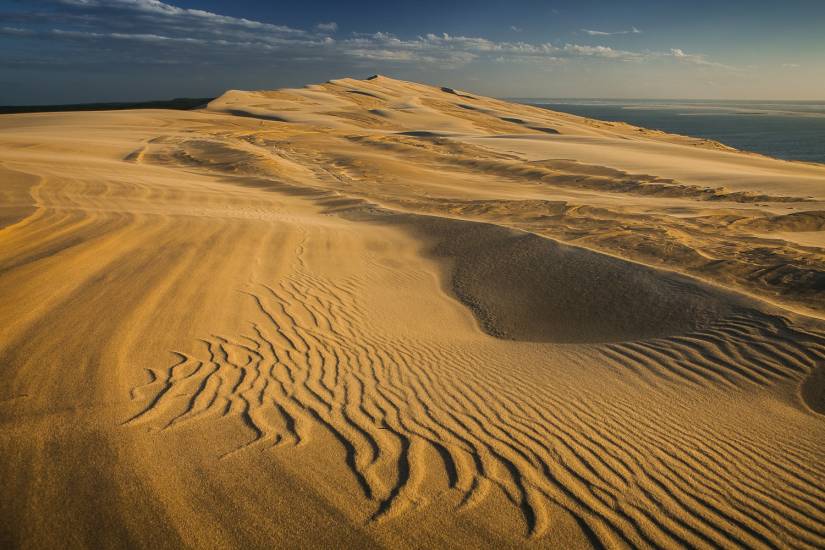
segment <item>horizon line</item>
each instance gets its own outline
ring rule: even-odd
[[[568,100],[611,101],[694,101],[717,102],[770,102],[825,103],[825,98],[819,99],[784,98],[702,98],[680,97],[619,97],[575,96],[488,96],[496,99],[512,101],[523,100]],[[0,104],[0,108],[49,107],[131,104],[158,102],[167,102],[179,100],[210,99],[215,99],[223,94],[218,95],[196,96],[181,96],[161,98],[102,100],[60,103],[45,102]]]

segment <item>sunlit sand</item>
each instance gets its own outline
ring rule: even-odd
[[[0,116],[0,485],[1,541],[28,547],[512,547],[825,547],[825,374],[825,281],[825,166],[775,160],[705,141],[513,104],[462,91],[376,77],[274,91],[231,91],[199,110],[25,114]]]

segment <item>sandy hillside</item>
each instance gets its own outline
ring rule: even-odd
[[[735,151],[720,144],[502,102],[467,92],[377,77],[268,92],[231,91],[198,111],[132,111],[7,115],[0,117],[0,542],[3,548],[104,547],[556,547],[822,548],[825,544],[825,259],[825,166],[785,162]]]

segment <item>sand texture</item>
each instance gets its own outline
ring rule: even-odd
[[[322,547],[815,548],[825,547],[825,225],[825,166],[781,161],[729,149],[721,144],[503,102],[467,92],[376,77],[267,92],[231,91],[196,112],[156,110],[3,115],[0,126],[0,548],[318,548]]]

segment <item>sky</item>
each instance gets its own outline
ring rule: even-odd
[[[373,74],[459,88],[497,97],[570,98],[825,99],[825,0],[561,0],[527,1],[441,0],[325,1],[297,0],[0,0],[0,105],[142,100],[216,96],[228,89],[268,89],[299,86],[344,77],[364,78]]]

